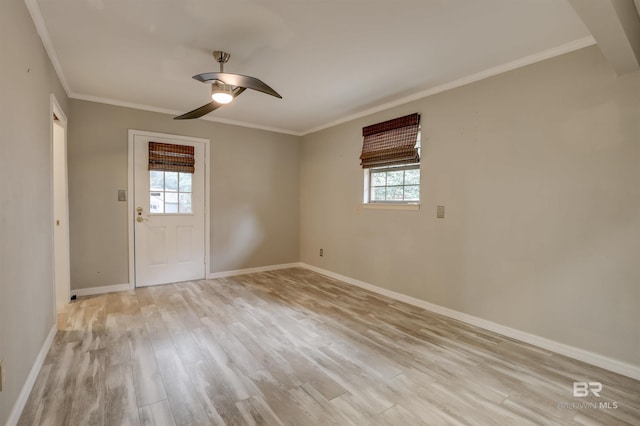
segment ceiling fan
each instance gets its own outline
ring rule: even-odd
[[[230,102],[247,89],[251,89],[271,95],[281,99],[283,97],[262,81],[256,78],[239,74],[229,73],[224,73],[224,65],[230,58],[230,54],[222,51],[214,51],[213,55],[215,59],[220,65],[220,71],[199,74],[191,77],[201,82],[211,84],[212,100],[211,102],[196,109],[173,118],[177,120],[199,118]]]

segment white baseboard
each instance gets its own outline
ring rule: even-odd
[[[259,267],[227,271],[210,273],[208,276],[209,279],[214,279],[247,274],[254,273],[271,271],[296,267],[300,267],[302,265],[298,262],[294,262],[296,263],[291,263],[274,265]]]
[[[626,376],[640,381],[640,366],[634,365],[599,354],[532,334],[448,308],[430,303],[422,300],[370,284],[365,282],[301,262],[299,266],[344,282],[427,310],[439,314],[500,334],[577,360]]]
[[[127,284],[119,284],[107,286],[87,288],[81,289],[72,290],[70,294],[75,295],[78,297],[96,295],[115,292],[126,291],[131,289],[130,284],[126,283]]]
[[[36,381],[42,366],[57,332],[57,324],[54,324],[45,340],[28,376],[14,405],[5,426],[15,426],[18,422],[31,392]]]

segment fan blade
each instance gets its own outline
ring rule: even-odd
[[[199,118],[207,114],[224,105],[213,101],[209,103],[189,112],[179,116],[173,118],[175,119],[173,120],[193,119]],[[234,99],[247,89],[240,87],[235,87],[232,92]]]
[[[238,74],[218,72],[210,72],[193,76],[194,79],[205,83],[217,80],[229,85],[247,88],[268,94],[278,98],[283,98],[278,93],[269,86],[257,78]]]
[[[174,120],[193,119],[199,118],[209,113],[222,106],[222,105],[213,101],[196,109],[176,117],[174,117]]]

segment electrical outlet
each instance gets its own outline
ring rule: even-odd
[[[5,365],[4,360],[1,360],[0,363],[0,392],[1,392],[4,386],[4,381],[6,373],[5,372]]]
[[[324,253],[322,248],[320,248],[319,252],[319,256],[322,257],[323,257]]]

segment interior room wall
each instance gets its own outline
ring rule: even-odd
[[[595,45],[305,136],[301,152],[301,262],[490,321],[640,366],[640,99],[640,73],[617,77]],[[361,127],[414,112],[422,114],[421,206],[419,211],[375,210],[363,208],[363,173],[358,160],[362,144]],[[445,219],[436,219],[436,205],[445,205]]]
[[[0,9],[0,120],[0,144],[2,151],[2,166],[0,170],[0,360],[5,360],[5,384],[0,395],[0,424],[5,424],[42,346],[54,324],[54,302],[52,220],[50,93],[54,93],[63,110],[68,111],[67,98],[44,49],[23,0],[3,0]]]
[[[174,121],[170,115],[72,99],[70,112],[74,117],[68,136],[68,151],[72,290],[128,283],[128,223],[127,202],[117,202],[117,189],[127,189],[128,171],[128,129],[149,131],[210,139],[211,260],[211,273],[294,262],[299,261],[299,137],[201,120]]]

